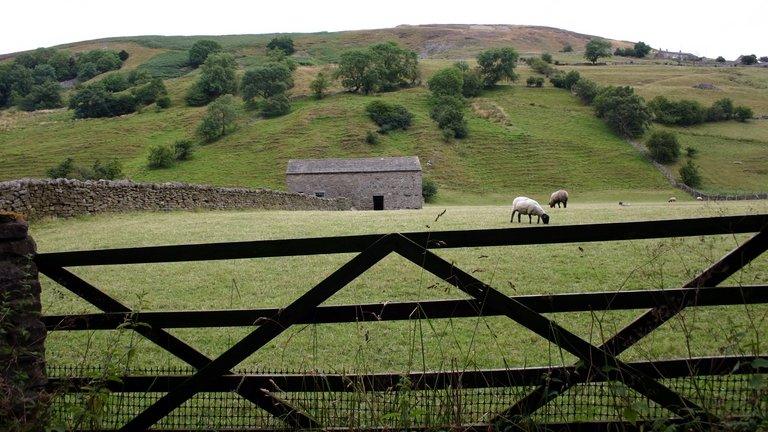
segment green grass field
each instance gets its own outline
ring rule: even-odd
[[[370,370],[415,370],[444,367],[495,367],[570,363],[574,359],[506,318],[467,319],[295,326],[247,360],[243,366],[273,369]],[[357,212],[310,212],[258,211],[143,213],[90,216],[67,220],[49,220],[32,223],[31,231],[41,252],[134,246],[324,236],[348,234],[510,227],[508,206],[431,206],[419,211]],[[677,287],[745,239],[744,235],[701,238],[446,250],[437,253],[509,295],[628,290]],[[342,255],[206,262],[74,268],[74,272],[136,310],[183,310],[276,307],[289,303],[353,256]],[[761,336],[768,330],[766,307],[760,305],[689,309],[623,355],[624,360],[741,353],[765,352]],[[612,203],[586,203],[576,194],[567,210],[551,209],[552,225],[759,213],[768,213],[766,202],[733,202],[637,203],[625,208]],[[458,291],[398,257],[390,256],[329,300],[329,304],[466,297]],[[49,365],[101,364],[107,355],[121,354],[129,346],[136,348],[138,366],[180,365],[154,345],[130,336],[131,332],[54,332],[49,335],[46,354]],[[640,311],[552,314],[553,319],[590,341],[598,343],[632,320]],[[214,357],[247,333],[250,328],[174,330],[175,334]],[[46,279],[43,285],[43,305],[46,315],[97,311]],[[768,256],[763,256],[724,284],[765,284],[768,280]]]

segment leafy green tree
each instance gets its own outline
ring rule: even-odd
[[[316,99],[322,99],[325,95],[325,93],[330,86],[331,81],[326,72],[320,71],[313,80],[310,84],[310,89]]]
[[[54,67],[46,63],[47,64],[39,64],[32,70],[33,78],[35,84],[42,84],[49,81],[57,82],[56,69],[55,71]]]
[[[90,179],[94,180],[98,180],[102,179],[107,180],[112,180],[123,177],[122,168],[122,164],[117,159],[113,159],[103,165],[98,159],[92,164]]]
[[[685,126],[693,125],[703,123],[707,117],[707,111],[698,101],[688,100],[669,101],[665,96],[658,96],[649,102],[648,107],[654,115],[656,121],[663,124],[669,124]]]
[[[633,51],[634,51],[634,56],[638,58],[642,58],[645,57],[651,52],[652,48],[651,46],[641,41],[635,43]]]
[[[64,105],[60,94],[60,87],[57,81],[47,81],[41,84],[34,85],[29,93],[20,99],[19,103],[19,107],[26,111],[32,111],[42,109],[47,109],[58,108]]]
[[[432,103],[432,107],[430,111],[430,117],[437,122],[439,128],[449,132],[454,138],[462,138],[467,136],[468,132],[467,124],[464,118],[465,102],[460,96],[438,96],[433,98]]]
[[[285,65],[281,63],[268,63],[261,66],[246,71],[241,82],[241,92],[243,100],[251,104],[256,97],[269,98],[284,93],[295,85],[294,83],[290,69]]]
[[[593,106],[598,117],[602,119],[617,133],[622,136],[633,138],[641,136],[649,126],[652,116],[650,111],[641,97],[637,95],[632,87],[620,87],[608,86],[600,90],[593,101]]]
[[[136,110],[136,102],[132,95],[121,93],[111,93],[107,91],[100,85],[89,85],[81,89],[72,96],[69,101],[69,108],[73,110],[76,118],[87,118],[110,117],[117,116],[130,113]]]
[[[723,98],[714,102],[712,106],[708,109],[706,114],[707,120],[711,122],[728,120],[732,118],[734,113],[734,108],[733,101],[728,98]]]
[[[221,45],[215,41],[211,40],[197,40],[192,46],[189,51],[189,64],[193,67],[197,67],[204,63],[210,54],[222,51]]]
[[[20,64],[12,63],[4,63],[0,64],[0,107],[4,107],[13,103],[14,97],[22,97],[28,95],[34,85],[34,78],[31,70]]]
[[[584,104],[589,105],[592,103],[599,90],[599,87],[597,83],[591,80],[585,78],[581,78],[572,85],[571,89],[572,93],[578,97]]]
[[[233,56],[227,53],[213,53],[208,56],[201,68],[201,74],[198,80],[190,89],[186,97],[187,103],[192,106],[201,106],[206,104],[220,96],[226,94],[233,94],[237,91],[236,63]]]
[[[652,158],[659,163],[666,164],[676,162],[680,155],[680,146],[676,136],[674,133],[666,131],[654,131],[647,141],[646,145]]]
[[[499,80],[506,79],[512,81],[516,80],[517,76],[514,70],[518,56],[517,51],[513,48],[509,47],[492,49],[481,52],[477,57],[479,72],[485,88],[493,88]]]
[[[46,172],[47,177],[55,179],[60,178],[68,178],[74,169],[74,159],[71,157],[67,157],[64,161],[53,167],[48,169]]]
[[[371,93],[376,90],[379,80],[379,71],[375,66],[372,53],[367,50],[350,50],[341,54],[339,64],[334,76],[341,79],[341,84],[351,92],[356,92],[360,91],[365,94]]]
[[[754,53],[750,55],[742,55],[740,58],[741,63],[744,65],[752,65],[757,63],[757,57]]]
[[[482,91],[483,85],[481,78],[477,69],[472,69],[466,61],[458,61],[453,64],[454,67],[462,72],[463,85],[462,88],[462,95],[467,98],[479,96]]]
[[[753,118],[754,114],[752,109],[746,106],[737,106],[734,110],[734,118],[741,122],[745,122],[750,119]]]
[[[153,79],[153,75],[146,70],[140,69],[135,69],[128,72],[126,79],[130,86],[133,86],[141,84],[146,83]]]
[[[695,188],[701,186],[702,181],[698,166],[694,163],[692,159],[688,159],[687,163],[680,168],[679,172],[682,182],[690,187]]]
[[[723,56],[719,56],[716,58],[716,62],[722,63],[726,62],[726,60]]]
[[[83,82],[91,79],[99,74],[99,70],[95,63],[89,62],[84,62],[86,63],[81,63],[78,67],[77,77],[80,82]]]
[[[122,65],[118,52],[111,50],[92,50],[79,54],[76,59],[77,73],[79,81],[85,81],[95,76],[108,71],[119,69]],[[85,66],[91,64],[93,66]]]
[[[165,95],[160,97],[156,100],[157,107],[162,109],[169,108],[171,105],[171,100],[169,96]]]
[[[553,58],[551,54],[547,52],[546,52],[541,55],[541,58],[544,62],[552,64],[551,63],[553,62]]]
[[[401,48],[395,42],[386,42],[373,45],[368,48],[371,54],[378,79],[378,88],[382,91],[391,91],[399,88],[411,86],[417,81],[420,75],[418,68],[418,55],[413,51]]]
[[[610,57],[611,55],[610,51],[611,47],[611,43],[603,39],[597,38],[593,38],[586,44],[584,57],[588,60],[594,64],[599,59],[603,57]]]
[[[566,43],[563,47],[561,51],[562,52],[564,53],[573,52],[573,48],[571,44],[570,43]]]
[[[130,56],[130,54],[125,50],[121,50],[118,52],[118,56],[121,61],[125,62]]]
[[[197,133],[205,143],[209,143],[214,141],[223,136],[234,127],[237,116],[233,95],[226,94],[218,98],[210,103],[202,120],[197,129]]]
[[[438,192],[438,185],[434,181],[429,178],[423,178],[422,183],[422,195],[426,203],[433,202]]]
[[[167,95],[167,90],[161,78],[153,78],[150,82],[133,87],[130,91],[138,104],[147,105],[154,103],[160,98]]]
[[[174,150],[165,145],[156,145],[151,147],[147,159],[147,166],[151,169],[157,169],[170,168],[174,162]]]
[[[296,62],[288,56],[280,49],[273,49],[267,51],[266,58],[267,56],[267,62],[275,63],[279,63],[283,64],[291,70],[292,72],[296,70],[298,66]]]
[[[559,88],[563,88],[569,90],[571,90],[573,86],[581,77],[578,71],[572,70],[567,73],[559,73],[551,76],[550,81],[554,87]]]
[[[293,39],[289,36],[285,35],[281,35],[274,38],[270,40],[270,41],[266,46],[268,50],[273,50],[277,49],[282,51],[287,55],[291,55],[295,52],[294,43]]]
[[[274,95],[264,100],[262,105],[261,112],[262,116],[266,118],[271,118],[284,115],[290,112],[290,101],[286,94],[283,93]]]
[[[121,73],[112,73],[105,76],[99,83],[106,90],[110,92],[119,92],[125,90],[131,86],[127,79],[125,75]]]
[[[461,95],[463,91],[463,72],[455,67],[449,67],[437,71],[427,82],[429,90],[436,96],[451,95]]]

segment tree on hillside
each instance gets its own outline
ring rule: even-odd
[[[221,45],[215,41],[211,40],[199,40],[193,44],[189,51],[189,64],[195,68],[204,63],[210,54],[221,51],[222,49]]]
[[[672,163],[677,161],[680,155],[680,146],[676,136],[674,133],[666,131],[654,131],[647,141],[646,145],[652,158],[659,163],[666,164]]]
[[[325,95],[326,90],[330,87],[331,81],[325,72],[320,71],[313,80],[310,84],[310,89],[316,99],[322,99]]]
[[[446,95],[453,96],[457,96],[462,95],[463,85],[463,76],[461,71],[455,67],[450,67],[439,70],[428,80],[428,89],[436,96],[442,96]]]
[[[760,62],[763,63],[768,63],[768,56],[761,56],[759,59]]]
[[[634,51],[635,57],[640,58],[642,58],[646,56],[651,52],[652,48],[651,46],[641,41],[638,41],[634,46]]]
[[[722,56],[718,56],[715,61],[721,63],[727,62],[726,61],[726,59]]]
[[[413,86],[418,79],[420,75],[418,68],[418,55],[413,51],[401,48],[395,42],[386,42],[373,45],[369,47],[379,81],[378,86],[380,91],[391,91],[399,88]]]
[[[95,84],[86,86],[81,89],[70,98],[69,103],[69,108],[73,110],[76,118],[87,118],[112,117],[130,113],[135,111],[137,103],[132,95],[123,93],[111,93],[105,90],[103,86]]]
[[[276,49],[281,51],[287,55],[292,55],[295,51],[293,39],[289,36],[285,35],[281,35],[274,38],[270,40],[270,41],[266,46],[268,50],[274,50]]]
[[[571,44],[570,43],[566,43],[560,51],[564,53],[573,52],[573,48]]]
[[[334,76],[340,78],[342,86],[352,92],[356,92],[360,91],[365,94],[371,93],[375,90],[379,80],[378,71],[373,62],[373,55],[367,50],[351,50],[341,54],[339,64]]]
[[[514,71],[515,65],[518,58],[518,54],[514,48],[509,47],[492,49],[481,52],[477,57],[479,72],[485,88],[491,88],[495,86],[497,82],[503,79],[514,81],[518,78]]]
[[[611,47],[611,43],[603,39],[597,38],[593,38],[586,44],[584,57],[588,60],[594,64],[599,58],[606,57],[610,57],[611,55],[610,51]]]
[[[628,86],[620,87],[609,86],[601,89],[593,100],[593,105],[597,116],[605,121],[615,132],[624,137],[635,138],[641,136],[649,126],[652,116],[643,99],[635,93],[633,88]]]
[[[745,65],[752,65],[756,63],[757,63],[757,57],[754,53],[750,55],[742,55],[740,58],[741,63]]]
[[[50,80],[40,84],[34,85],[29,93],[18,101],[19,107],[26,111],[32,111],[42,109],[49,109],[63,107],[62,99],[60,93],[60,87],[57,81]]]
[[[237,90],[236,63],[233,56],[227,53],[214,53],[209,55],[201,68],[201,74],[197,82],[191,87],[186,96],[187,103],[191,106],[200,106],[205,105],[219,96],[230,93],[234,94]]]
[[[209,143],[214,141],[225,135],[234,125],[237,115],[235,108],[234,99],[232,95],[227,94],[218,98],[210,103],[203,118],[197,129],[197,134],[204,142]]]
[[[290,69],[286,65],[279,63],[268,63],[261,66],[250,69],[244,73],[241,83],[241,92],[243,100],[251,104],[256,97],[268,98],[284,93],[295,85]]]

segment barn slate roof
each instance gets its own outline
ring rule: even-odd
[[[293,159],[288,161],[286,174],[310,174],[335,173],[389,172],[422,171],[419,158],[416,156],[409,156],[407,157],[388,157],[336,159],[332,158],[324,159]]]

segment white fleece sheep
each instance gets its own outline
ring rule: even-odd
[[[549,202],[549,207],[554,208],[556,203],[558,208],[560,208],[560,203],[562,203],[564,208],[567,208],[567,203],[569,196],[567,190],[561,189],[553,193],[552,192]]]
[[[525,214],[529,216],[529,223],[532,223],[532,215],[537,215],[537,224],[542,220],[544,224],[548,224],[549,220],[549,216],[544,211],[537,201],[526,197],[521,197],[514,198],[512,206],[512,212],[510,222],[513,222],[515,212],[518,212],[518,222],[521,222],[521,215]]]

